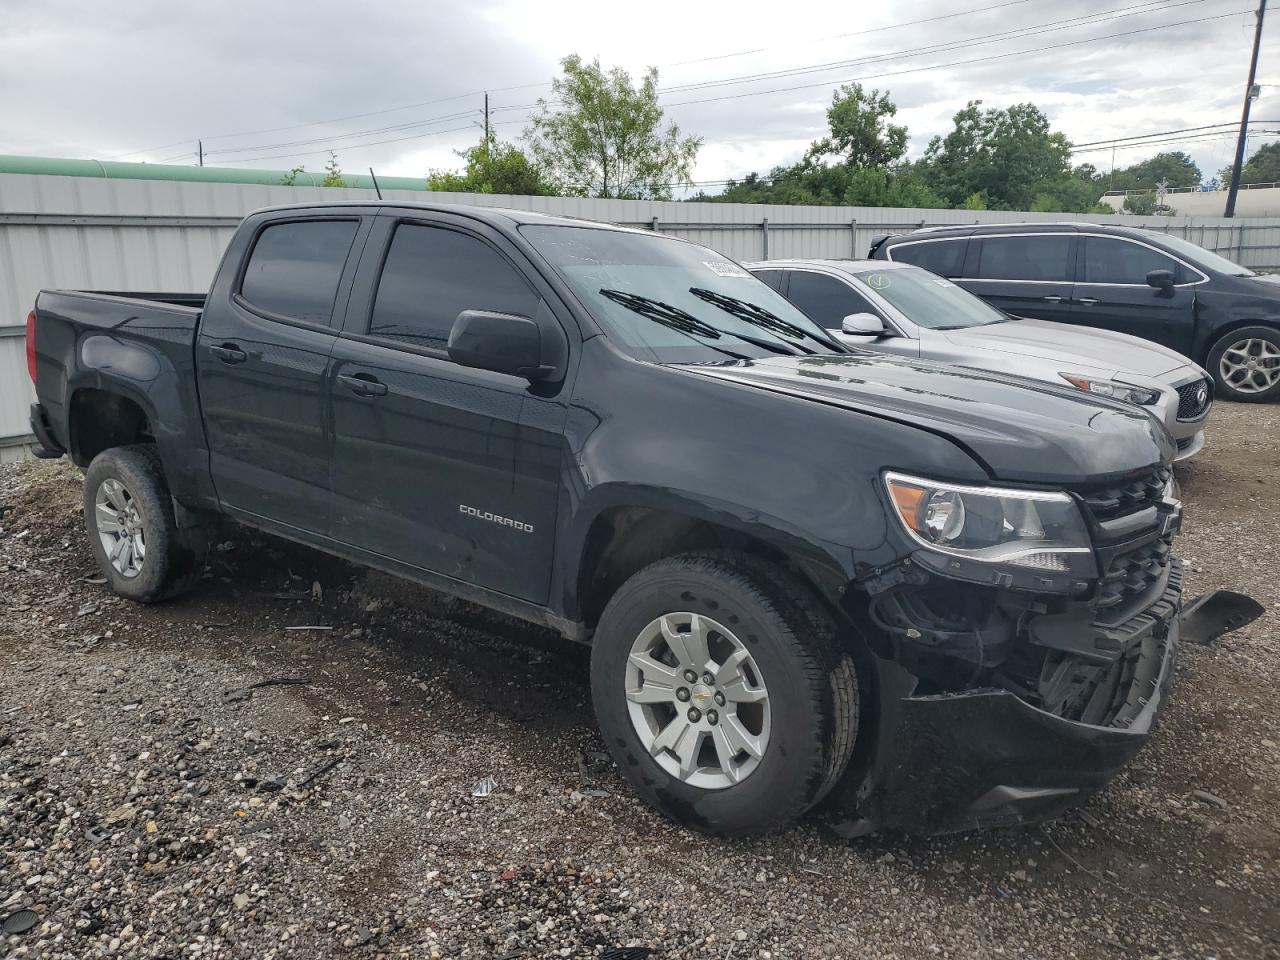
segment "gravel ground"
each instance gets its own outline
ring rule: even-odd
[[[82,529],[79,473],[61,461],[0,469],[0,917],[30,929],[0,939],[0,954],[15,957],[595,957],[621,946],[648,947],[661,958],[903,957],[1280,957],[1280,630],[1274,613],[1209,647],[1184,647],[1172,702],[1151,744],[1127,773],[1079,812],[1044,826],[930,839],[882,835],[844,843],[813,819],[762,841],[726,842],[693,835],[648,812],[600,754],[588,704],[586,653],[536,629],[243,530],[227,534],[205,580],[190,596],[150,609],[113,598],[97,580]],[[1279,408],[1221,404],[1214,410],[1208,450],[1179,473],[1189,513],[1179,547],[1190,568],[1190,594],[1227,586],[1280,610]],[[497,784],[486,797],[473,794],[486,776]]]

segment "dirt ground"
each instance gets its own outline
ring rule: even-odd
[[[1280,407],[1218,404],[1204,455],[1178,471],[1188,514],[1178,550],[1189,564],[1189,596],[1221,587],[1249,593],[1269,609],[1264,619],[1207,647],[1184,646],[1172,701],[1151,743],[1127,772],[1083,809],[1045,826],[926,839],[887,834],[843,842],[814,818],[764,840],[725,843],[683,831],[641,806],[600,753],[588,700],[586,653],[538,630],[247,531],[230,531],[215,553],[210,575],[190,596],[150,609],[113,598],[99,582],[83,535],[79,472],[65,463],[32,463],[0,469],[0,919],[25,931],[0,937],[0,954],[12,957],[467,957],[762,958],[821,957],[1280,958],[1280,509]],[[497,784],[486,797],[473,794],[486,776]]]

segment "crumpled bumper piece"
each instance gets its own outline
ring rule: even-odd
[[[838,821],[834,829],[849,837],[881,829],[898,829],[913,833],[940,833],[1033,822],[1055,817],[1103,788],[1134,756],[1147,740],[1168,692],[1179,642],[1178,599],[1174,594],[1170,617],[1145,616],[1130,642],[1140,645],[1140,667],[1134,679],[1140,709],[1123,725],[1101,726],[1067,720],[1037,708],[1007,690],[989,688],[934,696],[885,696],[882,728],[872,763],[860,785],[840,784],[827,808]],[[884,661],[890,687],[905,680],[905,671]]]

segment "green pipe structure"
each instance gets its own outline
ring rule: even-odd
[[[260,170],[125,162],[9,155],[0,155],[0,174],[8,173],[119,179],[250,184],[281,186],[291,170]],[[379,176],[377,185],[386,190],[428,191],[426,178]],[[342,176],[346,187],[374,190],[373,179],[367,174],[351,174],[343,172]],[[321,186],[325,173],[303,171],[297,174],[293,186]]]

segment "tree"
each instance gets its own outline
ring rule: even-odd
[[[1152,191],[1132,193],[1126,195],[1123,204],[1123,211],[1131,214],[1149,216],[1156,214],[1156,194]]]
[[[649,68],[637,90],[627,72],[617,67],[606,74],[597,59],[588,64],[575,54],[562,60],[563,75],[552,82],[552,99],[561,103],[561,110],[553,112],[547,99],[540,100],[541,111],[524,134],[536,161],[564,195],[636,199],[670,199],[673,185],[689,184],[701,138],[683,136],[674,122],[662,129],[663,113],[657,102],[658,70]]]
[[[909,165],[902,162],[907,150],[907,128],[888,122],[898,111],[886,92],[866,91],[860,84],[849,84],[836,89],[828,113],[829,135],[813,142],[796,165],[775,167],[766,178],[753,173],[740,182],[731,181],[721,194],[710,197],[702,193],[692,199],[738,202],[796,204],[916,207],[935,207],[944,205]]]
[[[537,165],[517,145],[499,142],[491,133],[473,147],[457,153],[466,160],[463,172],[434,170],[427,177],[428,189],[435,191],[523,195],[555,195],[554,188]]]
[[[827,113],[830,135],[811,144],[806,157],[815,160],[834,155],[847,165],[858,167],[888,167],[901,161],[907,152],[907,127],[888,122],[898,111],[887,92],[882,94],[877,90],[866,92],[860,83],[845,84],[836,90]]]
[[[1245,184],[1270,183],[1280,182],[1280,141],[1263,145],[1247,160],[1241,170],[1240,183]],[[1219,176],[1224,184],[1229,183],[1233,168],[1229,165],[1220,172]]]
[[[1045,183],[1058,181],[1070,175],[1070,147],[1065,135],[1051,131],[1047,117],[1031,103],[1016,104],[1006,109],[981,110],[981,101],[972,101],[953,117],[954,129],[944,137],[936,137],[930,142],[920,167],[927,183],[950,205],[959,205],[974,193],[981,193],[990,209],[1026,210],[1033,204]]]
[[[1115,171],[1113,175],[1105,175],[1111,190],[1142,191],[1155,190],[1161,181],[1167,181],[1167,187],[1195,187],[1201,183],[1201,172],[1190,156],[1180,150],[1159,153],[1148,159]]]

